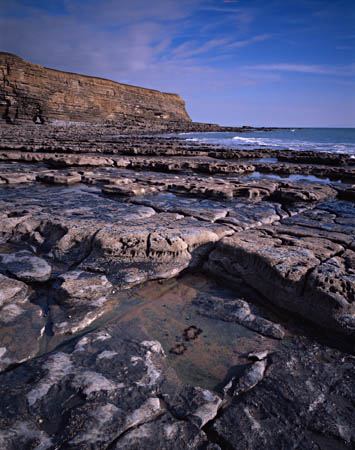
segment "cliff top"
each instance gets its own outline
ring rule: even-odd
[[[134,117],[138,120],[174,120],[191,121],[185,109],[185,103],[178,94],[165,92],[122,83],[98,77],[57,70],[28,62],[16,55],[5,52],[0,52],[0,65],[2,69],[0,73],[0,117],[10,123],[22,121],[33,121],[42,123],[58,120],[82,122],[122,121],[122,114]]]
[[[148,92],[161,93],[168,95],[174,96],[180,98],[179,94],[175,93],[165,92],[154,89],[142,87],[140,86],[124,83],[119,82],[106,78],[89,75],[76,73],[74,72],[70,72],[62,70],[50,68],[42,65],[30,62],[22,58],[17,55],[7,52],[0,51],[0,57],[3,55],[12,57],[19,60],[24,63],[32,65],[47,70],[59,73],[63,73],[65,74],[72,75],[89,79],[101,80],[123,86],[135,88],[143,89]]]

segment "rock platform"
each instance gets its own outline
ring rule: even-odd
[[[0,131],[0,449],[76,449],[195,449],[199,450],[262,449],[350,449],[355,447],[355,217],[354,198],[355,160],[346,154],[265,149],[245,150],[222,149],[170,136],[140,135],[142,128],[136,128],[136,134],[125,134],[126,128],[118,126],[3,125]]]

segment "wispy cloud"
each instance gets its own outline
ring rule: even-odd
[[[229,3],[228,6],[203,5],[200,9],[203,11],[206,11],[214,13],[221,13],[216,16],[227,16],[232,20],[238,25],[246,28],[254,21],[257,14],[257,10],[249,7],[242,7],[236,6],[234,7],[232,3]]]
[[[230,49],[235,48],[241,48],[257,42],[261,42],[272,38],[272,34],[260,34],[262,35],[257,35],[248,39],[234,42],[231,43],[226,47]]]
[[[171,56],[178,58],[185,58],[202,54],[207,52],[218,47],[226,45],[229,41],[229,39],[214,39],[206,42],[202,45],[198,46],[198,43],[195,41],[189,41],[182,44],[171,51]]]
[[[144,0],[85,0],[85,7],[79,2],[75,2],[71,0],[64,0],[69,14],[84,20],[93,21],[97,23],[115,25],[125,23],[135,23],[148,20],[171,21],[184,18],[190,15],[193,10],[201,5],[202,0],[155,0],[151,2]]]
[[[238,48],[242,48],[251,45],[255,43],[264,41],[269,39],[273,36],[269,34],[263,34],[254,36],[248,39],[237,41],[233,41],[229,38],[215,39],[209,40],[201,45],[196,41],[187,41],[175,48],[170,52],[170,57],[178,59],[184,59],[202,55],[212,51],[218,50],[221,57],[221,53],[224,54]]]
[[[314,111],[314,115],[321,117],[324,110],[331,117],[344,109],[352,101],[355,64],[349,64],[350,51],[355,37],[350,11],[341,5],[350,4],[349,0],[273,0],[269,2],[262,0],[152,0],[79,0],[1,0],[0,31],[0,50],[12,52],[32,62],[61,70],[82,73],[172,92],[179,92],[186,101],[194,119],[233,124],[246,121],[263,123],[265,119],[274,124],[285,121],[285,104],[293,115],[300,98],[304,98],[305,108],[287,121],[296,123],[297,114],[304,121],[311,116],[310,103],[318,104],[314,99],[325,99],[322,108]],[[289,78],[298,77],[293,89],[287,89]],[[320,82],[313,84],[311,94],[309,88],[309,77]],[[336,97],[339,106],[336,112],[331,99]],[[324,15],[329,7],[333,10],[328,19]],[[247,120],[248,107],[254,105]]]
[[[355,64],[352,64],[344,66],[333,66],[317,65],[295,64],[284,64],[265,64],[245,66],[244,68],[249,70],[272,71],[290,72],[303,73],[325,75],[351,76],[355,74]]]

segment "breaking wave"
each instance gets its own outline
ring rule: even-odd
[[[229,132],[189,133],[184,133],[183,137],[188,140],[205,144],[211,144],[216,147],[239,149],[255,149],[259,148],[282,149],[286,149],[304,151],[310,150],[325,151],[335,153],[345,153],[355,155],[355,129],[281,129],[268,132],[258,131],[250,132],[239,135]]]

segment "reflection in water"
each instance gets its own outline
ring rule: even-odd
[[[171,364],[182,381],[210,389],[215,388],[248,362],[246,357],[248,353],[257,350],[274,349],[281,345],[279,341],[267,338],[236,323],[213,319],[199,315],[193,301],[204,299],[218,301],[231,300],[238,297],[238,293],[220,286],[201,275],[193,275],[189,274],[177,279],[165,281],[161,283],[151,282],[135,290],[134,294],[120,303],[121,314],[117,315],[115,319],[122,323],[138,318],[147,333],[154,339],[160,341]]]
[[[288,337],[281,341],[266,337],[234,322],[229,322],[200,315],[196,304],[203,302],[223,302],[237,299],[242,295],[238,290],[221,286],[214,281],[201,274],[188,274],[175,279],[160,281],[152,281],[131,289],[112,294],[103,307],[102,314],[89,326],[81,332],[74,335],[53,336],[48,329],[41,343],[41,354],[51,351],[72,339],[110,323],[120,325],[139,322],[144,332],[162,344],[167,358],[179,377],[183,382],[209,389],[217,389],[228,382],[231,377],[240,373],[250,362],[247,358],[248,353],[265,350],[275,350],[288,341]],[[269,313],[259,309],[260,315],[272,320]],[[52,303],[52,299],[47,300]]]
[[[252,180],[257,179],[273,179],[279,181],[285,181],[296,182],[298,181],[324,183],[335,183],[337,184],[342,183],[342,179],[337,179],[331,180],[325,177],[323,178],[312,175],[292,174],[288,175],[266,174],[256,171],[251,175],[249,175],[243,178],[244,180],[248,179]]]

